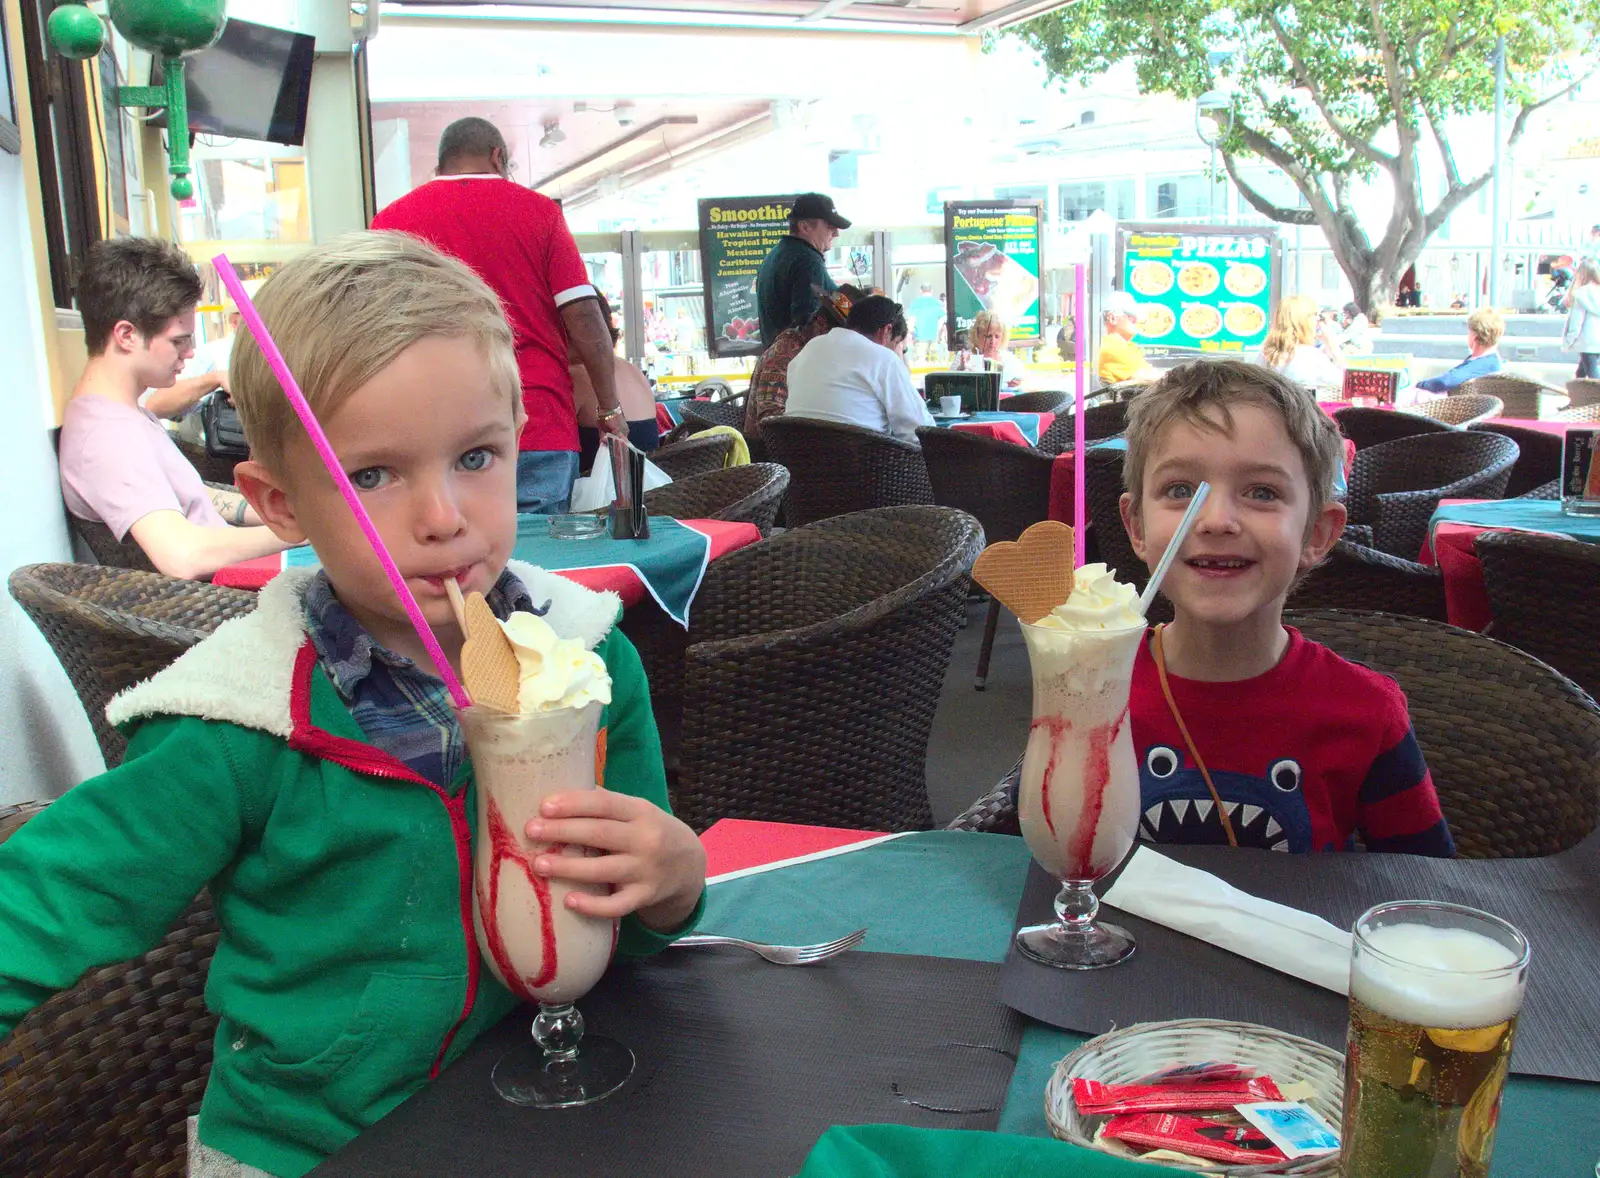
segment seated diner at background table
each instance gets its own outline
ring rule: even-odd
[[[1099,350],[1097,374],[1102,384],[1109,385],[1132,381],[1153,381],[1160,375],[1149,365],[1141,348],[1132,341],[1138,329],[1138,305],[1132,295],[1124,291],[1114,291],[1106,298],[1102,316],[1104,331]]]
[[[843,327],[852,305],[865,294],[859,288],[846,284],[825,295],[819,295],[818,310],[804,326],[785,328],[761,355],[752,371],[746,406],[744,434],[751,437],[759,436],[761,422],[769,417],[783,415],[789,397],[788,370],[793,360],[808,343],[834,329]]]
[[[1401,691],[1394,681],[1343,659],[1282,622],[1284,603],[1295,581],[1326,557],[1343,529],[1347,512],[1330,490],[1344,448],[1336,428],[1303,385],[1258,365],[1223,359],[1189,362],[1170,371],[1130,404],[1121,513],[1137,556],[1152,568],[1160,559],[1202,481],[1212,488],[1161,589],[1173,606],[1174,620],[1147,635],[1135,664],[1129,712],[1141,786],[1141,837],[1150,842],[1223,843],[1292,852],[1353,850],[1357,831],[1368,849],[1450,857],[1453,845]],[[1132,609],[1133,589],[1121,589]]]
[[[984,371],[997,369],[1002,373],[1001,393],[1021,392],[1025,376],[1025,368],[1006,345],[1008,334],[1007,326],[998,314],[991,310],[982,310],[976,315],[967,335],[971,350],[963,350],[954,357],[950,368],[957,371]]]
[[[1501,371],[1504,363],[1496,348],[1505,330],[1504,318],[1496,308],[1484,307],[1471,312],[1466,319],[1468,358],[1440,375],[1417,382],[1415,387],[1422,391],[1434,393],[1447,393],[1469,380]]]
[[[290,545],[275,537],[238,491],[209,488],[152,413],[138,404],[144,390],[171,387],[194,348],[195,309],[203,287],[192,263],[175,244],[151,239],[123,238],[99,242],[89,250],[76,292],[83,321],[88,360],[64,412],[59,446],[59,469],[64,501],[75,518],[104,523],[119,541],[130,535],[160,572],[178,578],[205,578],[225,565],[282,551]]]
[[[1261,350],[1255,361],[1310,389],[1341,390],[1343,385],[1343,362],[1342,351],[1331,324],[1319,316],[1317,304],[1307,296],[1293,295],[1280,300]]]
[[[472,784],[471,762],[450,696],[255,343],[241,337],[232,362],[234,393],[253,457],[236,472],[255,506],[282,535],[310,541],[323,565],[280,575],[262,590],[258,606],[113,703],[113,719],[129,726],[128,756],[119,767],[74,787],[0,847],[0,1038],[36,1006],[86,973],[151,949],[202,889],[209,887],[222,927],[206,980],[206,1004],[218,1017],[215,1051],[189,1155],[189,1175],[253,1173],[298,1178],[394,1109],[520,1001],[487,969],[463,910],[473,871],[461,801]],[[441,582],[449,574],[505,620],[516,616],[530,642],[560,642],[576,672],[543,694],[547,704],[603,705],[604,787],[550,796],[515,838],[585,847],[595,854],[538,856],[527,869],[569,887],[565,907],[582,916],[619,921],[615,952],[623,960],[656,953],[694,922],[704,903],[704,852],[692,830],[671,815],[660,746],[638,653],[616,627],[617,602],[544,570],[507,561],[517,534],[516,453],[525,414],[510,327],[495,293],[471,269],[405,233],[350,233],[293,257],[265,284],[259,308],[338,454],[351,456],[355,489],[458,675],[463,639]],[[180,348],[159,344],[170,375]]]
[[[811,340],[790,363],[788,371],[789,392],[786,415],[850,424],[889,434],[901,440],[916,443],[915,429],[936,424],[914,386],[904,358],[908,327],[902,306],[883,295],[868,295],[851,306],[844,329],[832,331]]]
[[[654,451],[659,442],[660,433],[656,418],[654,394],[644,374],[628,360],[618,357],[614,364],[615,388],[618,402],[626,415],[628,439],[634,447],[646,452]],[[599,413],[598,402],[581,356],[569,351],[570,371],[574,389],[574,403],[578,424],[580,448],[580,472],[590,471],[600,444]],[[620,339],[620,332],[614,322],[612,309],[604,294],[597,289],[596,294],[602,317],[611,334],[613,345]]]

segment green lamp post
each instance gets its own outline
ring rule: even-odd
[[[194,191],[188,155],[187,110],[184,55],[203,49],[216,42],[226,22],[226,0],[109,0],[111,24],[133,45],[162,57],[163,86],[127,86],[117,88],[118,106],[167,110],[172,196],[180,201],[191,197]],[[47,21],[48,36],[57,51],[70,58],[84,60],[98,56],[104,42],[104,30],[99,17],[82,4],[71,3],[55,7]]]

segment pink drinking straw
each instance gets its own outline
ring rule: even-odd
[[[1074,320],[1075,366],[1074,468],[1074,554],[1075,568],[1085,565],[1086,502],[1085,487],[1086,445],[1085,433],[1086,351],[1086,334],[1089,326],[1086,322],[1087,299],[1086,268],[1080,263],[1075,268]]]
[[[433,632],[343,469],[330,443],[278,348],[225,254],[213,257],[213,264],[317,450],[324,464],[381,564],[396,594],[458,709],[471,707],[471,699],[453,672]]]

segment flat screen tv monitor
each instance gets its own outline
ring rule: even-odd
[[[189,129],[194,133],[273,142],[286,145],[303,146],[315,45],[315,37],[233,18],[228,20],[217,43],[185,58]],[[152,70],[152,85],[161,85],[162,73],[158,58]]]

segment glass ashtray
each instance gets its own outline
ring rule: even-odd
[[[552,538],[571,540],[584,540],[602,537],[606,534],[608,527],[608,520],[606,515],[578,514],[561,514],[549,516],[549,533]]]

